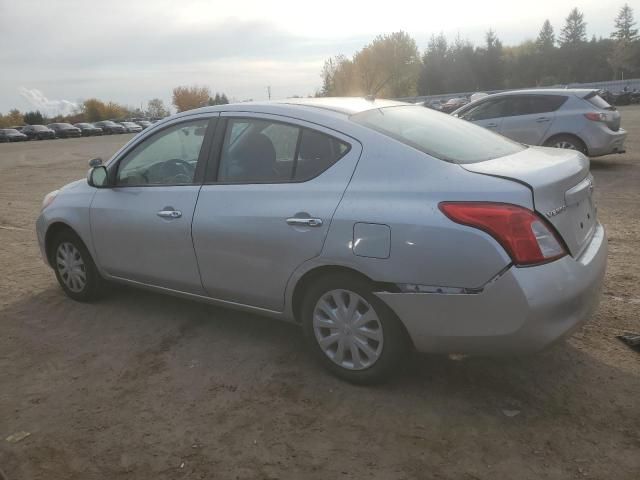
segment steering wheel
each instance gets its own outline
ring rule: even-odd
[[[163,170],[164,170],[170,167],[180,168],[181,172],[178,173],[190,174],[194,170],[190,163],[184,160],[180,159],[170,159],[164,162],[163,162],[162,166]]]
[[[171,159],[162,163],[162,167],[161,169],[162,175],[167,181],[171,178],[171,183],[175,183],[179,184],[192,182],[193,176],[193,166],[188,162],[181,159]]]

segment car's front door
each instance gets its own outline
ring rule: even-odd
[[[353,139],[316,125],[277,116],[222,113],[221,127],[215,143],[221,147],[213,174],[202,187],[193,220],[193,237],[204,289],[213,298],[275,311],[283,310],[285,285],[293,272],[303,262],[320,254],[334,212],[349,182],[361,152],[361,145]]]
[[[505,111],[505,100],[501,97],[489,98],[470,106],[459,115],[460,118],[469,121],[493,131],[498,132],[501,127],[502,121],[502,117]]]
[[[204,175],[204,168],[216,120],[210,116],[197,116],[175,122],[145,137],[109,167],[110,182],[115,186],[98,190],[92,203],[90,212],[92,235],[99,265],[110,275],[147,284],[198,294],[203,293],[191,237],[191,223],[198,194]]]
[[[508,115],[504,117],[498,131],[503,135],[516,141],[530,145],[540,145],[555,118],[555,112],[568,97],[553,95],[511,95],[504,98],[508,99]]]

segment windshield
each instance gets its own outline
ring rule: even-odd
[[[526,147],[466,121],[419,106],[400,106],[370,110],[354,115],[350,118],[355,122],[379,132],[436,158],[453,163],[462,164],[479,162],[512,154],[521,151]]]
[[[36,131],[43,131],[48,130],[48,128],[42,125],[34,125],[36,126],[32,126],[31,128]]]

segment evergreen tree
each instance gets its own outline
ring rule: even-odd
[[[586,40],[586,23],[584,20],[584,16],[577,8],[573,8],[567,18],[566,17],[565,25],[561,31],[560,40],[560,44],[563,46],[575,46],[580,44]]]
[[[629,43],[638,39],[638,29],[634,28],[636,22],[634,20],[632,8],[626,3],[620,10],[615,20],[615,30],[611,35],[612,38],[620,42]]]
[[[548,18],[543,24],[536,41],[536,45],[541,52],[547,52],[554,48],[555,42],[555,35],[554,30]]]
[[[425,52],[422,58],[422,64],[418,82],[418,86],[417,90],[419,95],[426,95],[446,92],[446,68],[448,61],[449,47],[445,35],[441,33],[438,35],[433,35],[430,39]]]
[[[40,125],[45,123],[43,116],[40,111],[29,111],[31,112],[26,112],[23,117],[25,124],[32,125]]]
[[[485,49],[478,52],[478,59],[481,63],[479,70],[480,76],[477,80],[477,88],[483,90],[492,90],[504,88],[504,76],[502,44],[494,32],[490,29],[485,36],[486,45]]]

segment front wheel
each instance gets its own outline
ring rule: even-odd
[[[395,373],[410,350],[410,344],[399,321],[391,310],[379,299],[373,295],[371,284],[361,279],[349,275],[337,274],[323,277],[313,284],[306,293],[302,308],[302,319],[305,335],[314,354],[326,368],[337,376],[352,383],[367,384],[377,383],[387,380]]]
[[[51,258],[56,277],[64,292],[71,298],[78,301],[85,302],[96,299],[101,291],[102,280],[88,250],[80,238],[74,232],[66,231],[57,235],[51,247]]]

